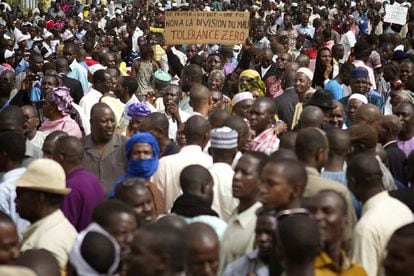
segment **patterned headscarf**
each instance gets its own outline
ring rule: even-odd
[[[128,109],[128,116],[132,117],[136,117],[140,118],[141,117],[145,117],[151,113],[151,111],[147,104],[137,102],[139,103],[134,103],[129,106]]]
[[[250,79],[248,83],[243,85],[239,84],[239,93],[240,92],[250,91],[250,92],[254,91],[258,91],[261,97],[265,95],[265,84],[262,80],[258,72],[254,70],[250,69],[244,71],[243,71],[242,71],[239,77],[239,83],[241,78],[246,77]]]
[[[46,99],[47,99],[56,106],[59,112],[63,115],[68,115],[71,109],[73,99],[71,96],[68,88],[64,86],[55,88],[50,92],[46,95]]]

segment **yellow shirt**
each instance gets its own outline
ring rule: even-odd
[[[57,260],[61,269],[64,270],[68,261],[68,257],[77,235],[77,232],[70,222],[66,218],[60,209],[58,209],[49,215],[41,219],[30,226],[27,229],[23,236],[23,240],[20,251],[23,252],[32,249],[44,249],[50,251]]]
[[[354,263],[348,258],[344,252],[342,252],[343,260],[341,268],[336,267],[329,255],[322,251],[315,259],[315,276],[367,276],[366,271],[360,266]]]

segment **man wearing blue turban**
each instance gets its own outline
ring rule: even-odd
[[[159,159],[158,160],[159,152],[159,147],[156,139],[150,134],[146,132],[141,132],[133,135],[127,142],[125,146],[125,151],[127,158],[127,167],[126,174],[117,180],[109,196],[113,198],[117,186],[121,184],[125,180],[129,178],[142,178],[146,180],[146,185],[151,193],[157,214],[163,213],[165,208],[163,206],[163,200],[159,190],[155,185],[149,182],[149,180],[156,171],[158,167]]]

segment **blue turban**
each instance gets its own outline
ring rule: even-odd
[[[141,132],[133,135],[127,142],[125,148],[125,152],[128,159],[127,170],[125,175],[118,179],[110,193],[110,197],[113,197],[115,193],[116,187],[127,178],[137,177],[146,179],[147,180],[154,174],[158,167],[159,160],[158,158],[159,152],[159,148],[157,140],[150,134],[145,132]],[[150,144],[152,148],[153,157],[148,159],[131,160],[129,156],[131,153],[133,146],[138,143],[143,143]]]

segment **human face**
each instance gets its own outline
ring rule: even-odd
[[[311,86],[311,81],[304,73],[298,72],[300,73],[296,73],[295,80],[295,84],[294,86],[298,94],[303,94],[307,92]]]
[[[212,55],[207,58],[206,65],[206,69],[208,73],[212,71],[213,70],[218,69],[216,70],[221,70],[222,66],[222,61],[220,57],[216,55]]]
[[[187,60],[191,60],[192,57],[197,54],[197,49],[196,45],[188,45],[187,50],[186,48],[186,52]]]
[[[117,214],[112,214],[105,229],[113,238],[117,241],[121,248],[121,255],[124,257],[128,255],[131,249],[131,245],[133,240],[133,233],[137,227],[135,218],[132,214],[128,213],[115,213]]]
[[[250,112],[249,120],[251,128],[256,131],[257,134],[260,133],[267,128],[271,121],[272,120],[271,115],[267,109],[268,109],[265,103],[257,103],[257,102],[252,105]]]
[[[414,254],[413,256],[414,248],[414,239],[411,237],[400,237],[394,234],[389,241],[387,247],[387,255],[384,261],[385,275],[390,276],[400,276],[411,275],[414,270]]]
[[[329,121],[329,123],[335,127],[340,128],[342,128],[344,121],[344,117],[345,113],[342,105],[340,104],[336,104],[335,107],[330,114]]]
[[[261,65],[264,69],[265,68],[269,67],[272,63],[273,53],[270,51],[265,51],[265,53],[263,57],[262,58]]]
[[[105,55],[105,65],[109,67],[113,67],[116,66],[115,58],[114,55],[108,53],[108,54]]]
[[[36,204],[35,199],[39,198],[38,197],[38,193],[34,191],[32,191],[28,189],[17,187],[16,190],[16,199],[15,197],[16,210],[20,217],[27,220],[32,223],[36,221],[38,216],[36,214]]]
[[[394,115],[398,116],[402,125],[402,129],[401,130],[402,132],[406,132],[412,129],[413,125],[414,111],[410,105],[406,103],[400,103],[396,108],[394,112]]]
[[[258,160],[248,155],[243,155],[240,159],[236,166],[235,171],[233,178],[232,191],[234,197],[239,199],[250,198],[258,193],[259,189],[258,184]]]
[[[186,271],[186,275],[193,276],[197,275],[204,276],[213,276],[217,275],[219,267],[219,243],[214,241],[209,241],[208,244],[200,245],[193,245],[191,249],[187,252]]]
[[[324,50],[320,52],[320,57],[322,64],[326,65],[331,64],[332,60],[331,52],[328,50]]]
[[[346,215],[342,209],[341,211],[341,204],[338,197],[332,194],[328,193],[321,193],[313,197],[310,204],[308,208],[311,213],[312,218],[318,223],[319,227],[320,235],[324,249],[336,242],[340,242],[341,241],[347,224]]]
[[[212,92],[211,93],[212,105],[212,109],[215,110],[220,109],[224,109],[223,95],[220,92],[214,91]]]
[[[269,260],[272,250],[273,239],[273,235],[275,230],[275,223],[274,219],[270,216],[262,215],[263,216],[258,216],[255,231],[255,241],[259,251],[259,255],[262,260]]]
[[[31,67],[34,72],[34,73],[41,72],[42,72],[43,66],[44,61],[42,57],[39,56],[35,56],[30,62]]]
[[[277,69],[282,70],[284,70],[286,65],[289,61],[289,57],[288,54],[282,54],[280,55],[279,55],[276,61],[276,65]]]
[[[111,89],[113,85],[113,81],[111,75],[107,73],[105,73],[104,81],[100,81],[95,84],[94,83],[95,88],[101,92],[103,94],[108,93]]]
[[[264,37],[264,28],[262,26],[258,26],[256,29],[256,36],[259,40],[260,39]]]
[[[351,79],[350,84],[352,93],[359,93],[364,95],[368,93],[370,88],[370,82],[365,78],[358,78],[354,79]]]
[[[169,87],[165,89],[165,91],[163,95],[163,102],[165,107],[167,107],[172,103],[176,103],[174,104],[178,105],[181,99],[182,93],[180,93],[179,89],[178,89],[175,87]]]
[[[112,137],[114,133],[115,129],[115,118],[114,114],[110,108],[99,108],[91,119],[91,127],[92,133],[95,139],[100,142],[108,142]]]
[[[285,28],[287,27],[291,27],[292,21],[290,20],[292,20],[290,15],[285,15],[283,19],[283,23]]]
[[[44,114],[45,117],[49,119],[53,116],[54,111],[57,110],[55,104],[51,102],[47,97],[44,102],[43,108]]]
[[[148,189],[132,188],[128,194],[126,200],[127,204],[133,207],[133,209],[138,226],[141,226],[152,222],[154,218],[153,215],[154,208],[154,204],[150,193]]]
[[[260,200],[263,205],[265,209],[275,209],[279,211],[289,208],[289,204],[295,199],[295,192],[292,185],[289,183],[284,175],[285,168],[281,165],[277,164],[269,164],[264,167],[261,175],[260,188]]]
[[[44,76],[41,82],[41,90],[45,96],[46,95],[54,88],[58,86],[54,83],[54,78],[49,76]]]
[[[152,158],[153,156],[152,146],[150,144],[146,143],[137,143],[133,145],[129,158],[132,160],[143,160]]]
[[[153,252],[149,249],[154,238],[152,234],[144,231],[139,231],[135,234],[131,249],[131,251],[127,258],[127,271],[126,276],[135,276],[139,271],[139,275],[146,276],[156,275],[161,274],[161,271],[158,271],[162,256],[157,256],[155,252]]]
[[[220,90],[222,89],[224,84],[219,74],[213,74],[209,76],[208,81],[208,88],[211,89],[216,89]]]
[[[251,108],[253,104],[253,100],[249,99],[247,99],[237,103],[234,107],[234,113],[239,116],[243,118],[247,118],[249,117]]]
[[[35,115],[32,108],[24,107],[21,108],[21,109],[25,117],[25,121],[24,128],[25,134],[26,134],[30,133],[36,129],[39,124],[39,118],[36,116]]]
[[[186,75],[183,73],[182,72],[181,77],[179,81],[179,84],[182,89],[184,92],[188,92],[190,90],[191,86],[191,81],[188,75]]]
[[[408,80],[412,77],[414,72],[413,68],[413,64],[411,63],[402,63],[400,66],[400,79],[403,83],[407,83]]]
[[[64,47],[63,50],[63,57],[67,60],[69,65],[74,61],[76,55],[75,50],[75,48],[73,47]]]
[[[389,47],[385,47],[383,50],[383,56],[385,60],[387,60],[391,59],[394,52],[394,50],[392,46],[387,46]]]
[[[356,99],[352,99],[348,101],[347,111],[347,115],[349,119],[353,122],[355,118],[355,114],[357,110],[357,109],[364,103]]]
[[[19,253],[19,241],[16,226],[12,223],[6,222],[2,222],[0,225],[0,265],[10,264],[18,257]]]

